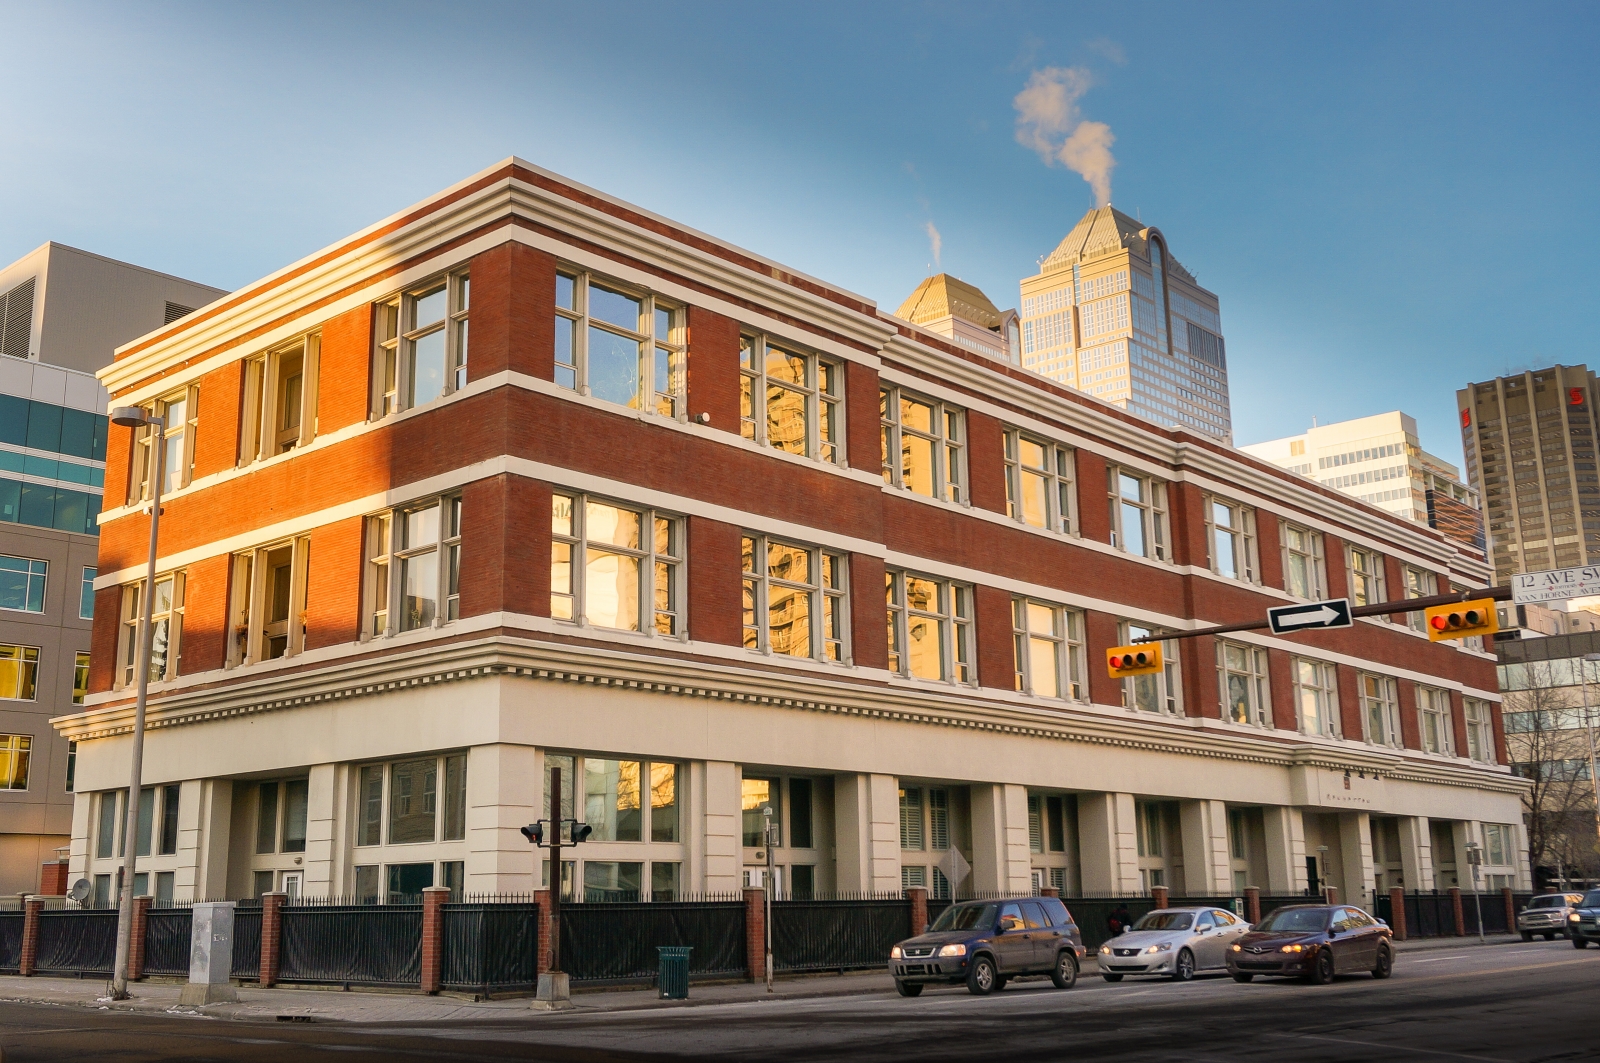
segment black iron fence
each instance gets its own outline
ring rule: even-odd
[[[869,899],[861,900],[790,900],[773,902],[771,931],[774,969],[785,971],[843,969],[886,966],[891,946],[912,934],[910,901],[903,899]]]
[[[1453,936],[1456,932],[1453,899],[1448,891],[1410,891],[1403,895],[1403,909],[1407,938]],[[1472,892],[1463,890],[1460,894],[1464,934],[1476,936],[1479,932],[1479,905],[1481,901],[1483,933],[1488,934],[1502,934],[1514,931],[1515,927],[1508,922],[1503,893],[1496,891],[1485,891],[1475,896]],[[1375,896],[1372,910],[1374,915],[1394,926],[1395,921],[1391,895],[1385,893]],[[1534,894],[1513,894],[1514,907],[1520,911]]]
[[[422,905],[399,905],[327,906],[283,907],[282,912],[279,981],[294,982],[381,986],[421,984]]]
[[[442,982],[445,989],[485,993],[532,988],[537,982],[536,966],[539,943],[538,906],[532,903],[466,903],[444,905],[443,912]]]
[[[60,973],[110,975],[115,962],[117,911],[56,910],[39,912],[38,946],[36,969],[42,973]]]
[[[9,971],[20,969],[24,921],[24,913],[20,911],[2,911],[0,915],[0,970]]]
[[[234,938],[232,952],[232,978],[239,980],[258,980],[260,975],[262,913],[259,907],[248,908],[240,907],[234,911]]]
[[[192,911],[186,907],[148,909],[146,916],[145,951],[144,971],[146,975],[173,976],[187,976],[190,971]]]
[[[690,975],[705,977],[743,975],[746,970],[744,902],[740,901],[650,902],[563,903],[560,910],[561,966],[574,981],[638,981],[654,979],[658,968],[657,946],[690,947]]]

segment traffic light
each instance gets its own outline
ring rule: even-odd
[[[539,822],[520,827],[520,832],[532,845],[539,846],[543,844],[543,824]]]
[[[572,844],[577,844],[586,840],[592,832],[592,827],[586,823],[573,821],[571,828],[571,840]]]
[[[1493,599],[1481,599],[1455,604],[1431,607],[1425,610],[1425,622],[1428,636],[1431,641],[1440,641],[1494,633],[1498,631],[1497,613]]]
[[[1163,667],[1161,648],[1158,642],[1134,646],[1116,647],[1107,650],[1106,658],[1109,675],[1113,678],[1159,673]]]

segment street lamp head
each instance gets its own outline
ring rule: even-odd
[[[152,412],[141,407],[135,406],[113,407],[109,414],[109,418],[112,423],[123,427],[136,428],[151,425],[161,425],[161,419],[154,416]]]

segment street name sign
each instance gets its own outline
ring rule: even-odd
[[[1276,607],[1268,609],[1268,618],[1271,630],[1275,634],[1286,634],[1309,630],[1353,627],[1350,604],[1348,598],[1341,598],[1291,606]]]
[[[1600,566],[1584,566],[1565,569],[1518,574],[1512,576],[1513,600],[1515,604],[1523,604],[1550,601],[1583,596],[1600,595]]]

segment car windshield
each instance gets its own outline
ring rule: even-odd
[[[1328,914],[1325,909],[1279,909],[1268,916],[1253,929],[1268,932],[1290,932],[1313,933],[1322,931],[1326,925]]]
[[[1529,903],[1528,908],[1546,908],[1565,907],[1568,902],[1565,895],[1552,895],[1535,897]]]
[[[1592,890],[1585,894],[1580,904],[1580,907],[1587,908],[1600,908],[1600,890]]]
[[[1148,913],[1138,920],[1132,929],[1136,931],[1172,931],[1189,929],[1193,918],[1190,913],[1157,911]]]
[[[932,927],[932,931],[963,931],[977,928],[990,929],[994,926],[997,910],[996,906],[992,904],[982,905],[958,905],[950,907],[943,912]]]

